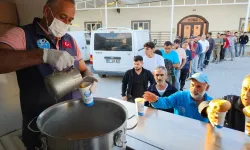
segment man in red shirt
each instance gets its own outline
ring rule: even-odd
[[[225,60],[225,56],[226,52],[228,49],[229,45],[229,41],[226,36],[226,34],[221,34],[221,35],[223,39],[223,44],[224,42],[221,52],[220,57],[220,61],[221,61]]]

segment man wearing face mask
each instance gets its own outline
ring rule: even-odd
[[[198,107],[200,103],[204,101],[209,101],[213,99],[205,93],[208,91],[209,87],[209,81],[207,76],[203,73],[196,73],[189,79],[191,80],[190,87],[190,91],[180,91],[173,94],[167,97],[160,97],[150,92],[145,92],[144,97],[146,101],[150,102],[153,107],[156,108],[165,109],[174,108],[174,114],[180,115],[183,116],[202,121],[207,122],[209,122],[207,118],[202,117],[198,110]]]
[[[17,66],[7,67],[4,72],[17,70],[17,77],[20,90],[20,97],[23,120],[23,127],[22,140],[28,150],[41,149],[42,145],[39,138],[41,134],[37,133],[34,133],[27,128],[27,125],[44,110],[52,105],[56,104],[56,101],[48,92],[44,83],[44,77],[45,77],[53,73],[55,69],[62,71],[63,69],[67,69],[73,66],[80,71],[83,77],[88,76],[91,82],[97,81],[89,70],[81,57],[80,51],[76,44],[75,40],[68,34],[66,33],[75,15],[75,4],[74,0],[48,0],[43,10],[43,19],[35,18],[32,24],[14,28],[6,32],[0,39],[0,51],[1,51],[12,55],[19,59],[14,61],[20,61],[21,65]],[[69,100],[73,98],[80,98],[78,91],[70,93],[61,99],[57,101],[58,102]],[[30,125],[32,129],[37,129],[34,120],[33,123]],[[22,52],[17,52],[11,50],[22,50]],[[60,62],[64,65],[57,66]],[[58,57],[63,54],[66,57]],[[32,59],[27,57],[35,57]],[[18,56],[19,53],[22,56]]]

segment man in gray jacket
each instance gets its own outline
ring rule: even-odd
[[[231,33],[229,32],[231,31],[227,31],[227,39],[229,40],[229,44],[228,51],[226,51],[227,54],[226,55],[228,58],[230,53],[231,57],[231,61],[233,61],[234,57],[234,53],[235,45],[234,46],[235,42],[235,39],[233,34]]]

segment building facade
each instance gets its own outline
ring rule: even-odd
[[[236,5],[204,6],[180,6],[176,5],[174,8],[173,19],[173,26],[172,31],[175,36],[187,37],[191,35],[196,35],[205,34],[209,31],[217,32],[228,31],[241,31],[244,27],[244,22],[246,15],[247,9],[247,5],[235,4]],[[166,37],[164,40],[168,38],[171,30],[171,7],[159,7],[153,8],[135,8],[113,9],[108,9],[108,27],[123,27],[135,29],[150,29],[152,36],[161,36]],[[74,24],[78,25],[71,27],[71,30],[91,30],[91,24],[94,30],[98,27],[105,27],[105,13],[103,9],[98,10],[94,9],[95,10],[91,10],[83,11],[81,10],[77,11]],[[233,2],[233,0],[223,0],[223,3],[229,3]],[[247,2],[246,0],[242,0],[242,2]],[[175,3],[179,2],[177,0]]]

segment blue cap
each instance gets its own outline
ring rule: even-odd
[[[205,83],[209,85],[210,84],[208,78],[206,74],[201,72],[202,73],[196,73],[192,75],[189,79],[194,79],[201,83]]]

